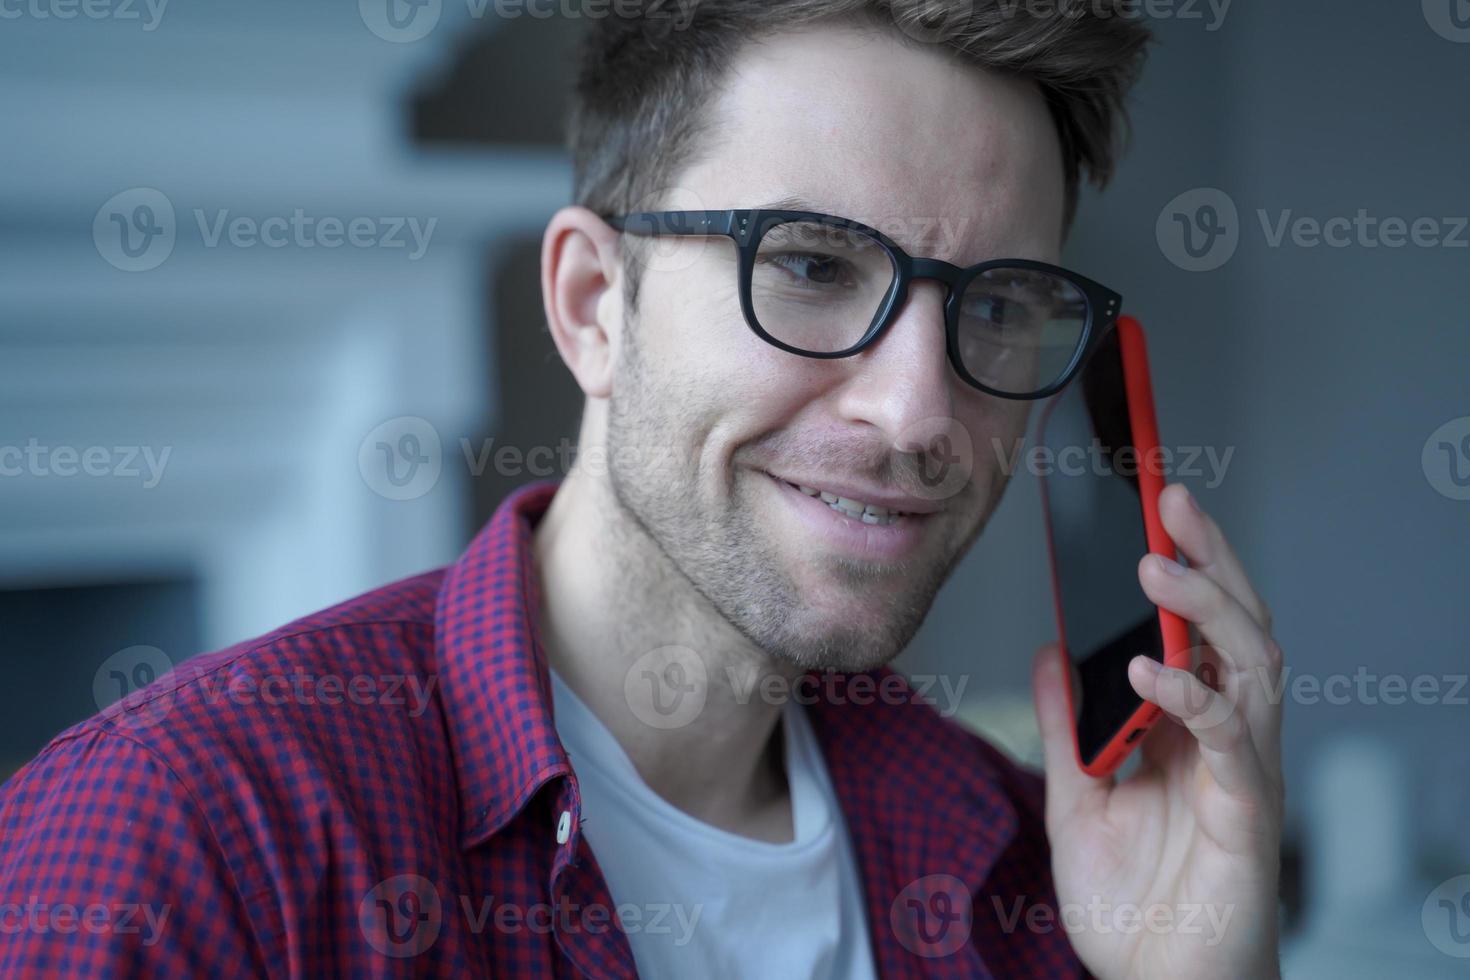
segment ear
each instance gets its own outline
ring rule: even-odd
[[[585,394],[591,398],[607,398],[611,390],[612,370],[620,344],[623,319],[619,233],[586,207],[564,207],[551,218],[544,235],[541,262],[541,281],[546,318],[555,346]]]

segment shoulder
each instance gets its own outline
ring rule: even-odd
[[[442,571],[437,570],[397,582],[304,617],[254,639],[193,658],[56,737],[0,789],[0,820],[22,820],[38,799],[75,797],[84,810],[116,788],[115,773],[142,773],[153,785],[206,816],[218,836],[226,837],[243,800],[281,808],[272,815],[287,814],[311,792],[312,780],[352,781],[361,754],[375,744],[396,738],[412,742],[419,730],[435,729],[434,608]]]
[[[365,681],[374,681],[373,694],[382,695],[388,678],[426,674],[433,669],[434,606],[442,571],[436,570],[384,586],[221,650],[192,657],[152,683],[133,692],[92,717],[59,734],[46,751],[96,732],[125,734],[143,745],[167,755],[199,740],[249,742],[251,723],[268,721],[278,734],[297,725],[317,723],[319,713],[340,703],[367,706]],[[388,707],[380,697],[373,705]]]

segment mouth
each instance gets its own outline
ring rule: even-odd
[[[793,483],[772,475],[772,478],[789,486],[810,497],[818,499],[834,511],[845,516],[869,525],[889,526],[905,518],[917,516],[914,512],[901,511],[851,498],[842,496],[834,492],[806,485]]]
[[[849,488],[839,487],[830,488],[787,480],[765,471],[760,472],[786,503],[803,539],[810,535],[824,553],[836,553],[876,562],[893,562],[914,554],[923,547],[934,512],[933,506],[923,501],[915,501],[909,506],[929,508],[923,511],[899,509],[891,505],[900,501],[869,501],[840,492]]]

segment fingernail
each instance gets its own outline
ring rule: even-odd
[[[1163,555],[1155,555],[1155,561],[1163,571],[1172,576],[1179,577],[1185,575],[1185,568],[1177,562]]]
[[[1191,493],[1186,486],[1185,492],[1190,506],[1196,513],[1201,514],[1203,513],[1199,504],[1192,492]]]
[[[1134,658],[1135,662],[1142,662],[1147,673],[1151,675],[1156,675],[1162,670],[1163,666],[1160,662],[1146,655],[1139,655]]]

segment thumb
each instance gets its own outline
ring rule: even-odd
[[[1034,659],[1032,675],[1034,704],[1043,745],[1046,785],[1045,798],[1048,833],[1080,811],[1101,807],[1113,782],[1111,777],[1102,778],[1092,777],[1081,770],[1076,753],[1073,716],[1070,711],[1067,692],[1068,679],[1065,672],[1069,669],[1058,643],[1048,643],[1039,649]]]

